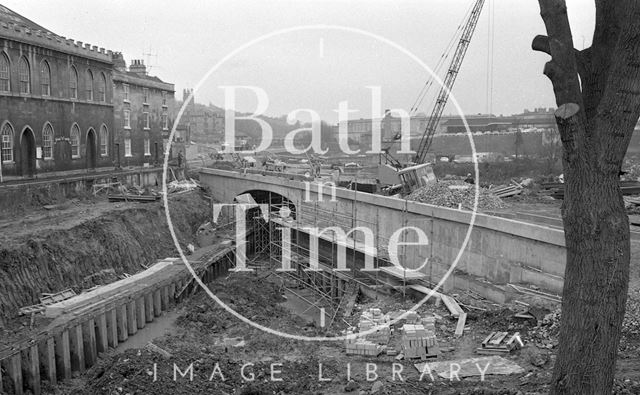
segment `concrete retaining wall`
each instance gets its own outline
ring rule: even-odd
[[[482,287],[484,294],[491,293],[490,286],[481,284],[504,285],[511,283],[533,284],[549,292],[560,294],[562,290],[565,256],[564,234],[562,230],[481,214],[474,215],[469,212],[337,188],[335,201],[331,201],[330,189],[325,187],[322,196],[318,194],[316,185],[311,185],[310,199],[305,202],[306,189],[305,183],[278,177],[257,175],[210,169],[203,169],[200,175],[201,181],[210,187],[214,196],[218,201],[231,202],[236,195],[253,190],[264,190],[283,195],[296,204],[298,215],[306,220],[316,218],[316,226],[321,228],[338,225],[347,231],[357,226],[370,227],[377,236],[376,243],[379,249],[386,249],[392,234],[403,227],[414,226],[423,230],[429,238],[428,246],[408,246],[398,251],[401,263],[407,267],[419,268],[428,257],[438,257],[438,260],[431,259],[421,270],[434,282],[439,281],[460,254],[455,273],[443,283],[445,293],[455,289],[479,291]],[[464,250],[460,253],[472,218],[475,222]],[[403,241],[418,241],[414,232],[406,232],[407,236]],[[355,231],[355,239],[363,241],[362,233]],[[347,215],[341,222],[339,212]],[[384,252],[378,252],[382,256],[389,255]],[[355,221],[348,218],[353,214]],[[328,218],[334,218],[333,225]]]

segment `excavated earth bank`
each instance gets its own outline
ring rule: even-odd
[[[41,208],[28,215],[0,221],[0,327],[6,325],[16,316],[20,307],[38,303],[42,293],[54,293],[71,287],[77,292],[97,284],[113,281],[119,275],[136,273],[157,259],[176,255],[175,247],[170,234],[162,201],[151,203],[112,203],[95,200],[68,202],[46,210]],[[199,191],[170,196],[170,210],[175,232],[183,247],[188,243],[194,243],[195,233],[199,225],[210,219],[211,204]]]

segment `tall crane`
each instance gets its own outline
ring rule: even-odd
[[[414,165],[403,168],[402,164],[389,154],[389,147],[383,150],[386,163],[395,167],[403,189],[405,193],[409,193],[414,189],[428,184],[436,179],[432,167],[425,160],[431,146],[436,129],[446,105],[460,68],[477,25],[485,0],[476,0],[466,21],[462,27],[462,32],[450,65],[423,134],[414,158]],[[390,169],[383,167],[379,167],[379,178],[388,177],[393,180]],[[426,92],[422,91],[417,101],[421,101]],[[425,86],[430,85],[429,81]],[[396,140],[400,137],[396,136]]]
[[[477,0],[465,25],[451,63],[438,96],[419,145],[414,161],[419,164],[426,162],[426,156],[432,143],[435,132],[445,107],[459,71],[461,65],[478,22],[485,0]]]

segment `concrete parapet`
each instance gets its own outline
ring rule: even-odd
[[[376,240],[381,243],[389,239],[393,232],[408,225],[424,229],[429,238],[428,248],[406,254],[402,257],[408,268],[417,267],[428,257],[438,257],[444,264],[427,264],[420,270],[435,282],[442,278],[458,256],[468,231],[470,221],[474,219],[474,226],[464,250],[456,266],[457,271],[444,282],[442,292],[451,292],[462,284],[479,289],[502,301],[506,296],[499,296],[500,287],[510,283],[528,283],[557,294],[562,288],[562,277],[565,265],[565,249],[564,234],[562,230],[495,216],[442,207],[390,197],[357,192],[341,188],[334,189],[336,200],[332,201],[331,190],[325,186],[320,193],[315,186],[270,175],[241,173],[214,169],[202,169],[200,175],[203,183],[210,186],[215,199],[222,202],[231,202],[237,195],[254,190],[268,191],[284,196],[295,204],[300,216],[313,217],[317,206],[333,212],[354,213],[356,224],[364,226],[368,223],[376,224]],[[354,232],[351,237],[358,242],[364,241],[361,232]],[[376,247],[377,255],[384,258],[385,244]],[[352,225],[347,221],[347,225],[335,224],[347,232]],[[310,197],[314,204],[303,203]],[[467,275],[471,280],[463,279]]]

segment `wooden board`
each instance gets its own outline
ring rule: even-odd
[[[508,332],[498,332],[489,342],[488,344],[490,345],[494,345],[496,346],[500,344],[504,339],[507,336]]]
[[[422,279],[426,277],[424,273],[408,269],[401,269],[395,266],[387,266],[385,267],[379,267],[380,271],[399,279],[414,280]]]
[[[54,294],[49,294],[40,298],[41,305],[48,305],[66,300],[77,295],[72,289],[68,289]]]
[[[165,269],[170,266],[174,265],[174,261],[165,261],[160,262],[141,272],[126,278],[104,286],[99,287],[89,292],[83,293],[66,300],[46,306],[45,311],[45,316],[51,318],[57,317],[66,311],[70,311],[78,308],[86,304],[94,303],[98,300],[103,299],[108,295],[130,288],[134,284],[138,284],[143,283],[147,280],[152,280],[151,277],[157,272]]]
[[[442,295],[441,298],[447,308],[452,316],[458,318],[462,312],[462,310],[456,301],[452,298],[446,295]]]
[[[411,289],[426,295],[432,295],[431,301],[432,299],[437,306],[441,301],[443,295],[441,293],[434,291],[431,289],[425,286],[416,284],[412,284],[407,286]]]
[[[482,343],[482,347],[485,347],[491,339],[495,336],[496,332],[491,332],[485,339]]]
[[[465,327],[467,314],[465,313],[461,313],[458,318],[458,320],[455,332],[455,337],[459,337],[463,335],[464,327]]]
[[[19,350],[27,351],[33,343],[46,341],[52,333],[57,334],[67,329],[75,331],[76,326],[84,323],[88,319],[113,310],[116,314],[116,324],[111,330],[116,333],[118,342],[126,340],[133,322],[128,322],[127,311],[127,306],[132,299],[142,296],[146,293],[165,286],[175,289],[175,283],[181,278],[192,278],[186,267],[179,258],[166,258],[148,269],[156,272],[142,281],[135,282],[123,287],[108,285],[100,288],[112,289],[99,297],[87,298],[76,306],[66,308],[35,336],[27,336],[0,350],[0,360],[7,360]],[[215,264],[219,264],[221,272],[225,272],[228,265],[227,261],[222,261],[235,247],[227,245],[218,244],[206,248],[206,258],[201,262],[190,261],[195,269]],[[160,264],[165,261],[173,264],[162,268]],[[58,373],[64,372],[63,366],[59,366]],[[74,298],[59,303],[68,303]],[[86,297],[88,293],[77,296]],[[128,279],[137,277],[131,275]]]

